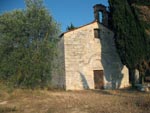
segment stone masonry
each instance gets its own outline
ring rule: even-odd
[[[62,87],[66,89],[67,90],[74,90],[91,89],[95,89],[94,78],[93,70],[103,70],[104,72],[104,89],[112,89],[128,87],[129,86],[129,82],[128,69],[123,65],[122,64],[118,55],[116,51],[115,44],[113,38],[114,33],[110,30],[98,22],[96,21],[95,21],[91,23],[74,30],[64,33],[61,38],[58,49],[61,55],[60,54],[59,60],[65,61],[63,62],[58,62],[59,70],[63,70],[59,74],[55,74],[53,79],[51,80],[55,81],[55,86]],[[99,29],[100,31],[100,38],[96,38],[94,35],[94,29]]]

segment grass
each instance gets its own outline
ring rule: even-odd
[[[144,93],[133,90],[92,90],[78,91],[74,91],[46,90],[38,90],[18,89],[11,89],[11,91],[6,87],[4,88],[0,87],[0,113],[150,113],[150,93]]]
[[[12,107],[0,106],[0,113],[15,112],[17,111],[16,107]]]

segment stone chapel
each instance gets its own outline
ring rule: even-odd
[[[93,22],[87,24],[72,30],[62,33],[60,37],[60,41],[58,43],[57,51],[58,55],[54,61],[55,66],[53,70],[52,77],[52,86],[56,88],[62,88],[66,90],[73,90],[96,89],[113,89],[124,88],[129,86],[129,77],[128,70],[126,66],[122,64],[116,49],[114,39],[114,33],[108,27],[108,13],[105,6],[101,4],[98,4],[93,7],[94,9],[94,16],[95,18]],[[102,16],[102,21],[100,21],[100,17],[99,13],[101,12]]]

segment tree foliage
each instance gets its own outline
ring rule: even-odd
[[[66,31],[72,30],[77,28],[71,23],[69,27],[68,25],[66,29],[68,30]]]
[[[110,8],[110,13],[112,28],[115,32],[115,40],[118,52],[123,63],[131,70],[138,69],[140,72],[143,63],[146,59],[148,56],[147,57],[148,47],[147,40],[144,27],[141,22],[140,22],[136,11],[131,5],[129,1],[130,0],[109,0]]]
[[[142,5],[150,5],[150,0],[128,0],[130,4],[131,2],[131,4],[134,3]]]
[[[18,87],[27,87],[31,88],[38,87],[43,87],[49,85],[51,77],[51,62],[53,59],[55,52],[55,45],[57,38],[58,33],[59,31],[59,27],[58,25],[48,11],[44,6],[42,0],[25,0],[26,4],[26,9],[24,10],[17,10],[5,13],[1,15],[0,16],[0,71],[0,79],[5,80],[10,83]]]

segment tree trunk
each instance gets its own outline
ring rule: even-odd
[[[140,84],[144,84],[144,75],[140,73]]]
[[[135,69],[129,69],[129,73],[130,79],[132,81],[130,81],[132,85],[132,88],[136,87],[135,86]]]

